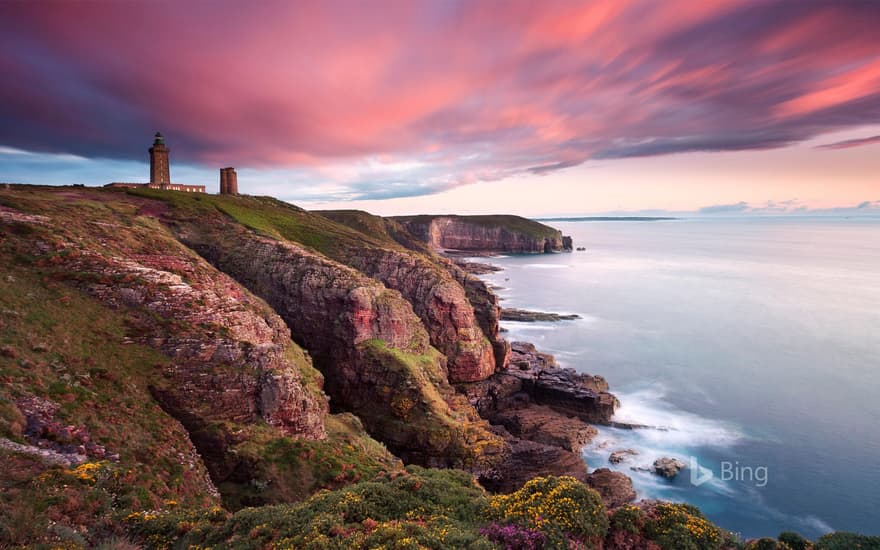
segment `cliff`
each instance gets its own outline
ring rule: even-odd
[[[571,250],[571,237],[564,237],[560,231],[538,222],[517,216],[503,215],[471,216],[447,216],[419,215],[393,218],[410,232],[435,250],[449,250],[473,252],[532,253],[545,253]]]
[[[587,480],[586,467],[576,449],[590,434],[584,422],[533,408],[534,398],[515,416],[490,416],[460,385],[495,384],[505,372],[510,346],[498,335],[499,302],[484,283],[434,252],[397,222],[357,212],[315,214],[268,198],[191,195],[145,190],[124,191],[17,187],[0,193],[0,219],[8,302],[22,286],[63,296],[60,317],[66,304],[75,304],[76,314],[114,324],[115,329],[90,335],[90,325],[75,317],[37,339],[33,303],[9,303],[8,309],[21,315],[3,323],[22,339],[4,339],[1,357],[5,381],[14,381],[0,396],[0,454],[21,466],[26,480],[63,468],[55,484],[67,474],[100,483],[102,499],[119,499],[114,472],[138,470],[149,476],[152,491],[128,501],[123,510],[134,511],[166,506],[163,502],[221,502],[229,509],[302,499],[319,488],[333,488],[400,467],[396,456],[413,465],[465,468],[494,490],[512,491],[537,474],[569,474]],[[40,359],[58,340],[79,342],[88,335],[110,354],[89,359],[87,348],[63,355],[76,366]],[[68,518],[52,505],[36,513]],[[69,499],[82,499],[88,484],[73,490]],[[115,407],[93,409],[97,398]],[[40,378],[19,377],[31,368]],[[121,434],[141,434],[136,441]]]
[[[300,244],[321,256],[351,268],[378,281],[388,288],[399,292],[410,304],[429,336],[431,345],[445,355],[451,382],[483,380],[497,369],[492,340],[494,335],[484,331],[464,290],[448,271],[445,261],[428,250],[395,222],[364,213],[348,211],[344,218],[352,227],[330,221],[324,216],[314,214],[270,198],[243,197],[233,201],[215,201],[214,206],[237,222],[267,237]]]
[[[43,492],[52,503],[42,504],[44,497],[31,499],[40,512],[25,508],[20,511],[68,518],[69,506],[87,490],[93,499],[124,502],[123,509],[150,509],[168,501],[183,503],[221,498],[230,507],[303,498],[316,489],[397,467],[398,461],[367,436],[357,419],[329,415],[321,379],[304,350],[292,342],[286,324],[268,305],[177,241],[167,228],[139,211],[156,207],[131,197],[116,201],[114,194],[79,191],[72,194],[30,190],[0,196],[0,250],[3,290],[2,392],[0,396],[0,454],[17,468],[6,472],[52,483],[71,475],[88,483],[64,485],[64,495],[51,497],[54,490],[42,482],[15,486],[20,497]],[[91,524],[114,510],[108,509],[76,521]]]
[[[502,444],[465,400],[456,395],[448,383],[445,357],[430,345],[429,336],[409,302],[398,292],[357,271],[289,241],[262,236],[217,215],[210,224],[192,223],[187,215],[177,220],[172,212],[166,213],[181,240],[223,271],[268,302],[288,324],[296,341],[308,349],[326,379],[326,389],[337,408],[356,413],[370,433],[407,461],[426,465],[469,467],[476,471],[491,470],[500,458]]]
[[[494,370],[489,368],[484,358],[478,374],[468,376],[456,374],[454,366],[450,368],[450,382],[468,382],[484,379],[490,374],[506,367],[509,345],[499,334],[500,306],[497,297],[482,280],[469,274],[448,259],[436,254],[424,243],[415,238],[397,221],[354,210],[340,211],[316,211],[321,215],[357,230],[385,237],[386,250],[367,255],[362,252],[348,255],[351,263],[363,271],[374,274],[388,285],[398,289],[409,299],[430,331],[445,333],[445,339],[432,339],[432,343],[440,349],[448,349],[452,346],[461,346],[456,342],[473,343],[478,332],[474,330],[474,322],[492,348]],[[440,323],[441,330],[431,328],[447,316],[432,314],[431,282],[442,284],[442,291],[434,294],[446,295],[449,305],[439,310],[448,312],[448,318],[457,319],[451,324]],[[408,265],[416,264],[418,269],[399,270],[400,263]],[[393,264],[396,260],[398,269],[378,268],[381,264]],[[408,249],[405,255],[394,248],[395,243]]]

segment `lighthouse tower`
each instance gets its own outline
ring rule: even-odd
[[[170,151],[164,143],[164,138],[161,133],[157,132],[152,146],[149,150],[150,156],[150,183],[165,188],[170,182],[169,155]]]

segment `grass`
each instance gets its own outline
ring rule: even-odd
[[[317,491],[338,488],[363,479],[371,479],[380,473],[401,470],[402,464],[384,446],[368,436],[357,417],[347,413],[325,416],[327,439],[315,441],[278,436],[277,432],[265,426],[251,426],[237,432],[243,441],[232,450],[240,460],[251,464],[250,478],[246,484],[239,480],[219,485],[225,507],[233,511],[249,506],[301,501]]]
[[[434,253],[425,243],[417,239],[395,220],[374,215],[358,210],[319,210],[314,213],[356,230],[363,234],[382,239],[386,245],[397,243],[407,249],[432,257]]]
[[[161,200],[172,206],[173,216],[188,220],[200,217],[206,217],[220,212],[249,229],[273,238],[294,241],[327,256],[337,258],[346,250],[389,247],[403,250],[401,246],[381,232],[374,234],[361,232],[295,206],[270,197],[238,196],[229,196],[167,192],[147,189],[127,189],[127,194]]]
[[[384,396],[388,407],[382,406],[377,410],[361,410],[366,423],[379,433],[394,434],[399,438],[418,442],[416,446],[429,457],[436,458],[442,457],[455,467],[469,468],[487,460],[486,455],[489,450],[498,450],[502,442],[488,431],[486,423],[479,418],[463,396],[459,395],[449,385],[439,365],[440,353],[430,347],[427,354],[419,355],[388,347],[384,341],[374,339],[361,342],[358,346],[367,360],[391,372],[398,373],[397,382],[390,386],[378,386],[375,391]]]
[[[120,455],[116,463],[105,463],[106,478],[79,479],[60,467],[49,467],[27,455],[0,451],[4,464],[0,476],[0,546],[83,537],[82,532],[46,531],[49,521],[59,525],[86,526],[91,537],[113,536],[119,512],[162,507],[169,500],[196,507],[213,502],[202,481],[208,476],[198,462],[193,470],[181,466],[180,456],[188,456],[190,447],[185,430],[154,403],[146,387],[168,362],[167,357],[145,346],[122,343],[126,332],[125,314],[104,308],[80,292],[41,276],[39,268],[3,261],[0,267],[0,346],[5,352],[0,361],[0,436],[24,444],[24,419],[14,402],[29,395],[49,399],[61,405],[55,417],[60,423],[85,428],[93,441]],[[0,247],[0,258],[9,258],[9,237]]]

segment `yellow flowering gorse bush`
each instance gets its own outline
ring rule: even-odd
[[[494,496],[491,500],[491,508],[499,520],[520,524],[525,527],[543,532],[548,536],[548,540],[560,540],[571,538],[581,541],[592,541],[603,538],[609,526],[604,506],[598,493],[572,477],[552,477],[533,478],[519,490],[511,494]]]

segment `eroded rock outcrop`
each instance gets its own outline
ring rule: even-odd
[[[590,423],[607,423],[617,404],[615,397],[607,392],[607,384],[599,377],[579,374],[572,370],[558,367],[552,355],[539,353],[532,344],[514,343],[512,356],[508,368],[483,381],[456,386],[466,396],[470,403],[502,433],[507,436],[513,453],[506,466],[508,473],[505,479],[495,482],[486,482],[486,486],[501,491],[510,490],[519,481],[538,475],[571,475],[579,479],[586,479],[586,466],[580,451],[598,433]],[[552,458],[555,462],[551,466],[540,461]],[[619,485],[621,480],[613,480]]]
[[[509,453],[505,461],[502,474],[494,477],[484,476],[480,478],[481,484],[491,491],[506,493],[515,491],[532,478],[539,476],[570,476],[585,482],[588,476],[586,465],[580,453],[571,452],[561,447],[515,437],[500,426],[493,426],[495,432],[502,436],[509,445]]]
[[[449,260],[445,260],[443,264],[447,270],[462,287],[468,300],[473,308],[475,318],[479,326],[491,344],[495,360],[496,371],[500,371],[507,367],[511,348],[509,342],[502,337],[500,328],[501,308],[498,296],[491,290],[486,282],[467,272]]]
[[[507,374],[520,380],[523,391],[530,395],[535,402],[546,405],[560,412],[574,416],[591,423],[602,424],[609,424],[619,402],[615,396],[608,392],[608,384],[601,376],[578,373],[572,369],[559,367],[552,355],[538,352],[533,344],[515,341],[511,346],[510,363]]]
[[[535,221],[515,216],[504,215],[486,216],[437,216],[424,215],[392,218],[404,226],[411,233],[436,250],[451,249],[455,250],[483,252],[526,253],[542,253],[555,252],[564,250],[563,236],[560,231]]]
[[[271,304],[291,328],[295,340],[309,350],[326,379],[326,389],[336,407],[356,413],[369,431],[405,461],[432,466],[457,466],[478,472],[494,470],[501,460],[504,446],[467,402],[448,385],[445,357],[430,345],[429,336],[408,300],[371,277],[291,242],[260,236],[239,226],[219,220],[217,228],[175,222],[180,239],[226,273]]]
[[[449,382],[470,382],[485,379],[495,371],[496,365],[492,345],[475,318],[474,308],[467,298],[464,288],[439,266],[418,254],[386,249],[376,249],[368,251],[348,251],[345,263],[379,280],[389,288],[399,291],[409,302],[428,333],[431,344],[447,357]]]

